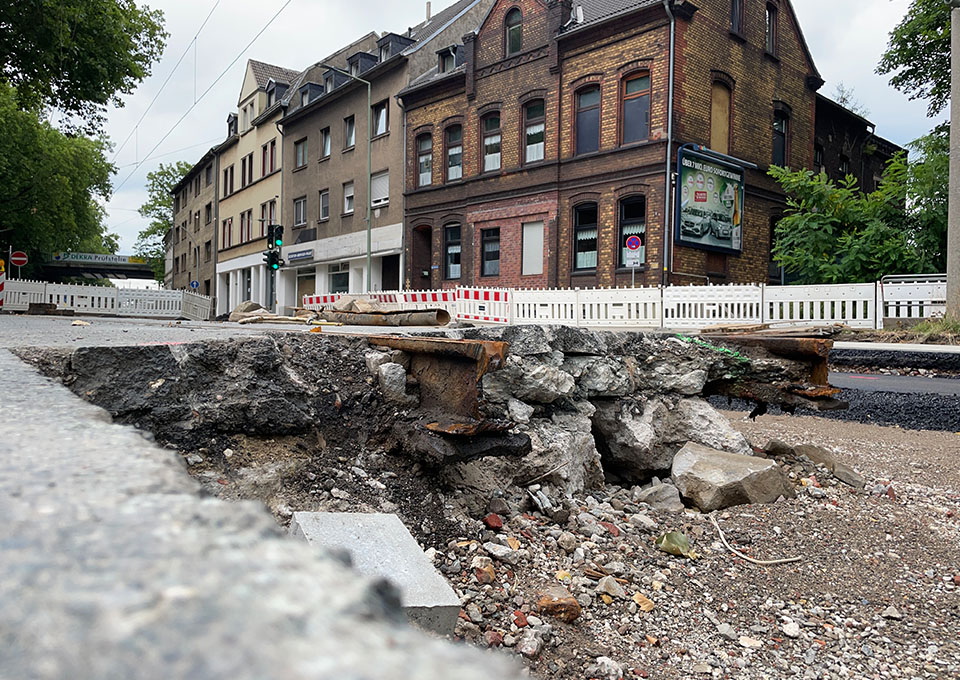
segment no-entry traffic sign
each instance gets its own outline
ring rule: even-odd
[[[10,256],[10,264],[18,267],[25,266],[28,262],[27,254],[22,251],[13,251]]]
[[[633,251],[639,250],[642,246],[642,242],[639,236],[633,235],[627,238],[626,245],[627,249]]]

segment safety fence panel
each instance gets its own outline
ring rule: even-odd
[[[117,298],[118,290],[112,287],[69,284],[61,284],[47,283],[45,287],[45,302],[55,304],[58,309],[66,309],[89,314],[117,314]]]
[[[457,288],[457,319],[466,321],[501,324],[512,324],[510,304],[510,298],[512,291],[508,289],[480,288]]]
[[[180,291],[125,289],[119,289],[117,293],[117,301],[115,313],[122,316],[142,316],[164,318],[177,318],[181,316],[184,292]]]
[[[697,328],[726,323],[739,324],[761,323],[762,303],[763,288],[758,285],[737,285],[715,286],[672,286],[663,289],[663,326],[669,328]]]
[[[41,281],[21,280],[6,280],[5,293],[6,297],[4,305],[4,309],[8,311],[26,311],[31,303],[41,303],[46,302],[45,292],[46,283]]]
[[[941,282],[891,283],[880,283],[880,295],[882,302],[884,318],[897,320],[906,319],[927,319],[945,316],[946,310],[946,281]]]
[[[196,293],[185,291],[183,297],[181,315],[189,320],[202,321],[210,320],[213,308],[213,300],[211,297]]]
[[[805,324],[840,323],[857,328],[877,328],[877,285],[872,283],[859,284],[766,286],[764,292],[764,307],[763,322]]]
[[[662,320],[662,292],[659,287],[646,288],[600,289],[577,290],[577,307],[580,326],[588,327],[660,327]]]
[[[458,306],[457,293],[456,289],[438,289],[432,290],[405,291],[399,294],[398,299],[401,310],[422,310],[443,309],[449,313],[452,319],[456,317]]]
[[[536,324],[579,325],[577,291],[566,289],[519,289],[512,291],[513,323],[518,324]]]
[[[303,295],[303,307],[312,310],[320,310],[327,306],[332,304],[339,300],[344,294],[325,294],[323,295]]]

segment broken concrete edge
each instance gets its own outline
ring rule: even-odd
[[[155,447],[133,428],[105,422],[105,412],[73,395],[5,351],[0,351],[0,388],[5,395],[0,431],[0,543],[5,544],[0,571],[0,629],[17,632],[0,647],[0,667],[11,677],[34,677],[40,667],[50,676],[84,680],[107,677],[191,677],[249,679],[280,676],[297,680],[317,677],[422,678],[460,678],[519,677],[517,670],[502,659],[430,638],[402,624],[394,590],[359,575],[285,535],[258,502],[229,503],[201,496],[174,452]]]

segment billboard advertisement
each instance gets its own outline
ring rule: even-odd
[[[743,245],[742,222],[744,199],[744,168],[688,148],[681,148],[678,154],[678,181],[675,200],[676,226],[675,240],[677,245],[736,254],[741,253]]]

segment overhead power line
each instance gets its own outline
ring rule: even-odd
[[[192,47],[194,47],[194,58],[196,62],[196,52],[195,45],[200,34],[221,1],[217,0],[210,10],[191,41],[187,46],[172,69],[169,73],[158,91],[133,128],[116,151],[112,160],[115,161],[123,149],[129,141],[136,133],[139,127],[154,104],[158,99],[160,95]],[[196,78],[196,64],[195,62],[194,78]]]
[[[196,106],[216,85],[226,74],[232,67],[254,43],[280,15],[293,0],[287,0],[284,4],[227,66],[215,80],[211,84],[194,102],[154,146],[145,156],[150,157],[156,150],[170,135]],[[127,175],[124,179],[113,191],[119,191],[124,185],[136,172],[143,163],[141,160],[131,173]]]

